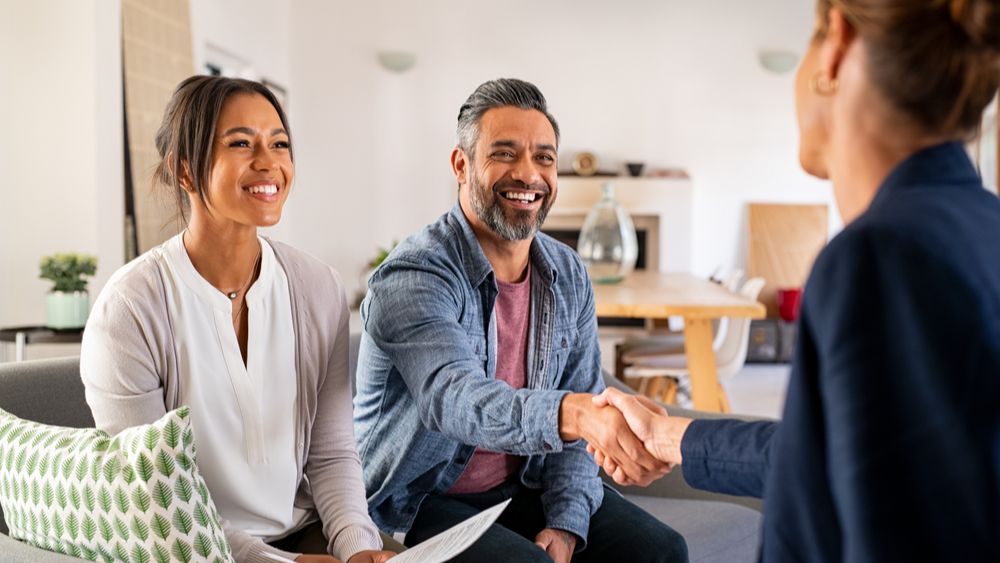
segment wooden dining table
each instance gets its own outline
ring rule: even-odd
[[[636,271],[619,283],[609,284],[593,284],[597,317],[622,317],[655,320],[678,316],[684,319],[684,346],[691,383],[692,400],[695,409],[712,412],[729,412],[729,405],[725,393],[718,381],[713,343],[712,320],[724,317],[748,317],[752,319],[763,318],[767,312],[761,303],[730,291],[718,284],[690,274]]]

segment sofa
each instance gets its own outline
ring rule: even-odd
[[[616,487],[631,500],[673,527],[687,538],[691,562],[737,563],[757,560],[761,521],[761,505],[758,500],[720,495],[694,490],[686,485],[679,469],[647,488]],[[75,427],[91,427],[94,423],[84,397],[84,389],[79,376],[79,358],[65,358],[0,364],[0,408],[20,417],[48,424]],[[73,562],[74,558],[33,548],[6,535],[7,528],[0,511],[0,562],[46,563]],[[356,360],[358,337],[352,338],[351,356],[352,376]],[[672,414],[704,417],[709,415],[670,408]],[[607,378],[609,385],[621,386],[617,381]]]
[[[81,428],[94,426],[94,422],[84,398],[84,387],[79,375],[79,358],[62,358],[14,363],[0,363],[0,408],[22,418],[53,425]],[[73,562],[79,560],[56,553],[41,550],[7,537],[7,526],[0,508],[0,562],[33,563],[48,563]]]

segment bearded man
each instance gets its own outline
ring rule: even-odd
[[[688,561],[685,541],[678,533],[603,485],[583,440],[600,446],[635,482],[646,483],[669,470],[650,456],[616,409],[595,407],[590,397],[603,390],[593,292],[584,266],[575,251],[538,231],[557,196],[558,127],[540,91],[529,82],[502,78],[479,85],[460,110],[451,164],[458,184],[458,201],[451,211],[400,244],[370,279],[368,294],[362,306],[363,332],[359,357],[355,421],[371,516],[384,531],[406,531],[405,544],[412,546],[500,501],[513,500],[496,522],[458,561]]]

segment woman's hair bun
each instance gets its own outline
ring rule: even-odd
[[[950,0],[949,6],[952,18],[964,31],[969,37],[975,46],[1000,52],[1000,0]]]

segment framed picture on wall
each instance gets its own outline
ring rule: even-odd
[[[204,55],[205,59],[203,72],[208,75],[213,76],[219,76],[245,78],[253,78],[255,73],[250,62],[237,55],[211,43],[206,43],[204,47]]]

